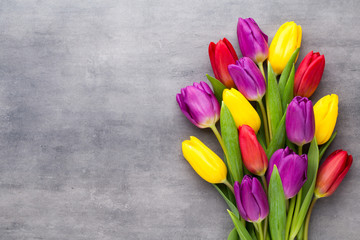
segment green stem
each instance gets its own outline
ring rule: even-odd
[[[301,188],[297,195],[296,201],[296,205],[294,213],[294,216],[295,222],[298,216],[299,211],[301,206],[302,193],[302,189]]]
[[[268,217],[266,217],[264,223],[264,225],[263,238],[266,239],[268,224]],[[265,190],[266,196],[268,193],[268,188],[266,179],[264,175],[260,177],[262,178],[261,179]],[[261,226],[261,223],[260,224]]]
[[[286,199],[285,203],[286,205],[286,212],[288,212],[289,208],[289,199]]]
[[[253,222],[254,228],[255,228],[258,233],[259,231],[257,223]]]
[[[298,146],[298,153],[301,157],[302,153],[302,145],[300,146]]]
[[[215,125],[215,124],[211,126],[210,127],[214,133],[218,140],[222,148],[228,162],[229,157],[228,159],[228,153],[225,146],[224,142],[220,134]]]
[[[294,229],[297,223],[297,220],[299,212],[301,206],[302,190],[301,188],[297,195],[296,200],[296,205],[293,218],[291,228],[293,232],[293,227]],[[291,236],[289,239],[292,240]]]
[[[229,160],[230,162],[229,158],[228,153],[223,140],[220,134],[215,125],[215,124],[211,126],[210,127],[214,133],[218,140],[222,148],[226,158],[227,166],[229,167],[230,175],[230,176],[234,176],[233,173],[233,169],[229,166],[231,166]],[[231,185],[230,184],[228,185],[224,182],[232,191],[234,194],[234,191]],[[231,187],[231,188],[229,187],[230,185]]]
[[[308,236],[309,224],[311,216],[312,211],[316,202],[318,198],[314,197],[314,199],[313,199],[308,211],[307,216],[305,221],[304,234],[304,240],[308,240]]]
[[[233,186],[229,183],[227,179],[222,183],[224,184],[231,190],[234,195],[234,190]]]
[[[264,240],[263,230],[262,227],[262,223],[260,222],[255,224],[259,225],[258,226],[259,235],[260,239],[258,240]]]
[[[266,195],[267,195],[268,191],[267,182],[265,176],[263,176],[265,175],[261,176],[262,183],[263,183]]]
[[[263,104],[262,100],[261,98],[258,102],[262,113],[264,125],[265,136],[266,138],[266,144],[268,148],[270,141],[272,137],[271,134],[269,132],[268,122],[266,113],[265,108]],[[270,134],[270,137],[269,135]]]
[[[286,227],[285,236],[285,240],[288,240],[289,238],[289,233],[292,220],[294,211],[295,204],[296,198],[294,197],[292,198],[291,198],[288,212],[287,216]]]
[[[265,240],[267,236],[268,226],[268,219],[269,221],[268,215],[265,219],[264,224],[264,238]]]
[[[258,66],[264,78],[264,79],[266,83],[266,79],[264,70],[263,66],[263,62],[259,63],[258,62]]]

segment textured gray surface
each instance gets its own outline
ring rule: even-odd
[[[279,26],[285,21],[294,20],[304,28],[300,61],[309,50],[317,50],[326,55],[325,73],[313,101],[328,93],[337,93],[340,98],[337,138],[326,155],[332,150],[343,147],[354,155],[353,167],[334,195],[317,203],[311,223],[310,239],[359,239],[360,157],[359,139],[360,135],[359,76],[360,54],[359,1],[297,1],[292,3],[263,1],[119,1],[115,0],[81,1],[4,1],[0,2],[0,223],[0,239],[105,239],[226,239],[232,224],[226,212],[226,205],[213,187],[200,179],[182,157],[180,143],[191,135],[197,136],[220,154],[216,139],[209,130],[199,130],[184,117],[178,108],[175,97],[180,88],[197,81],[205,80],[205,73],[212,73],[207,52],[208,43],[226,37],[233,43],[236,51],[240,53],[236,38],[237,17],[253,17],[271,40]]]

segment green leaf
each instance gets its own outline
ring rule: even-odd
[[[283,114],[281,101],[278,84],[277,83],[276,77],[270,64],[270,62],[268,62],[268,77],[266,97],[266,106],[268,118],[270,135],[271,137],[274,136],[275,132]]]
[[[288,104],[290,103],[293,98],[294,85],[295,67],[293,63],[290,75],[288,79],[285,87],[284,92],[281,92],[282,98],[282,105],[284,111],[286,109]]]
[[[318,147],[315,136],[311,143],[308,155],[308,171],[307,176],[308,178],[303,187],[303,195],[305,196],[302,202],[302,203],[297,219],[294,219],[293,223],[292,223],[290,235],[290,239],[294,239],[298,233],[302,225],[308,211],[311,202],[313,197],[313,194],[316,182],[316,178],[319,164],[319,152]]]
[[[227,204],[232,212],[238,217],[239,217],[239,213],[237,208],[233,203],[225,194],[216,184],[213,184],[213,185],[224,199]]]
[[[220,81],[213,77],[207,74],[206,75],[206,76],[210,82],[213,88],[213,89],[215,96],[221,105],[222,99],[223,90],[227,88],[220,82]]]
[[[286,134],[285,125],[286,112],[285,112],[280,122],[275,134],[272,139],[267,149],[266,148],[266,152],[268,159],[270,159],[273,153],[277,150],[284,147]]]
[[[286,65],[280,77],[279,84],[280,93],[282,94],[285,88],[287,80],[288,80],[290,72],[292,68],[293,64],[295,64],[295,60],[296,60],[299,53],[300,48],[297,48],[293,53]]]
[[[323,156],[325,152],[336,136],[337,134],[337,132],[335,131],[330,138],[325,144],[320,147],[320,154],[319,158],[320,160]]]
[[[236,230],[236,228],[234,228],[229,234],[227,240],[239,240],[239,236]]]
[[[310,147],[308,153],[308,163],[307,176],[307,180],[304,184],[302,188],[302,193],[303,199],[305,198],[313,182],[316,181],[317,172],[319,164],[319,151],[318,146],[316,140],[315,136],[310,145]]]
[[[269,198],[269,209],[270,207],[269,216],[269,221],[270,231],[272,239],[281,240],[285,239],[286,215],[286,208],[285,197],[281,180],[278,170],[276,165],[275,165],[270,179],[268,196]]]
[[[251,236],[250,235],[243,224],[241,222],[237,216],[229,210],[227,210],[231,218],[238,233],[241,239],[242,240],[252,240]]]
[[[255,104],[257,105],[256,110],[259,116],[261,121],[261,125],[259,130],[257,134],[257,138],[258,140],[261,144],[264,149],[266,149],[265,144],[264,144],[266,141],[264,126],[264,122],[262,112],[261,114],[261,110],[259,104]]]
[[[220,116],[220,120],[221,132],[225,147],[227,151],[227,165],[229,166],[229,170],[234,181],[241,182],[243,174],[242,163],[239,144],[238,130],[236,126],[232,116],[229,110],[223,102],[222,104]]]

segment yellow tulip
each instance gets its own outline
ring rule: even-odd
[[[237,127],[244,125],[248,125],[257,133],[261,125],[261,121],[259,115],[253,107],[249,102],[240,92],[233,88],[230,90],[226,88],[223,92],[223,101],[230,111]]]
[[[338,113],[338,97],[336,94],[332,94],[323,97],[314,105],[315,127],[315,136],[318,144],[320,145],[325,143],[328,141],[332,134],[336,124]]]
[[[220,183],[224,183],[228,180],[226,179],[227,175],[227,169],[223,161],[210,149],[198,139],[195,137],[191,136],[190,140],[186,140],[182,142],[182,151],[185,158],[190,164],[195,171],[207,182],[216,184]]]
[[[301,26],[296,24],[295,22],[286,22],[279,28],[272,41],[269,50],[269,54],[268,59],[274,71],[277,75],[281,74],[294,51],[301,46],[302,30]]]

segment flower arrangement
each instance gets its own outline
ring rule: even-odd
[[[224,152],[224,161],[193,135],[182,143],[183,155],[197,173],[206,181],[213,184],[228,205],[228,211],[235,227],[229,234],[228,239],[235,240],[271,239],[276,240],[308,239],[309,222],[312,210],[316,201],[321,198],[330,196],[337,188],[349,170],[353,159],[346,151],[337,150],[328,156],[319,167],[320,160],[336,135],[335,127],[338,114],[338,96],[334,94],[324,96],[314,106],[310,98],[318,86],[323,74],[325,65],[325,56],[312,51],[307,54],[295,72],[295,66],[301,45],[302,27],[293,22],[286,22],[278,30],[269,47],[267,37],[252,18],[243,19],[239,18],[237,26],[237,33],[240,49],[243,57],[239,59],[231,43],[225,38],[217,43],[211,42],[208,49],[211,65],[216,78],[206,75],[212,86],[213,91],[206,82],[195,83],[182,89],[176,98],[182,112],[198,128],[211,128],[218,140]],[[221,135],[215,124],[220,120]],[[267,62],[265,70],[263,65]]]

